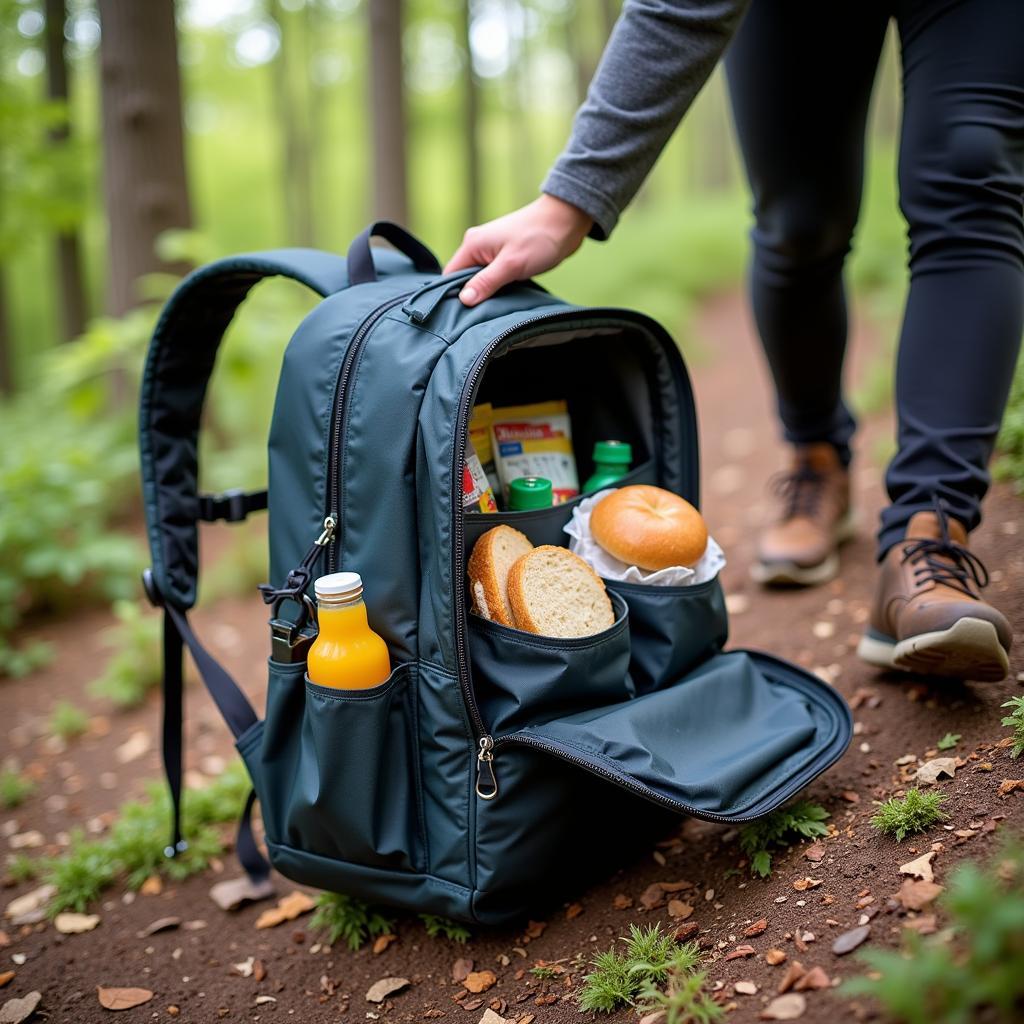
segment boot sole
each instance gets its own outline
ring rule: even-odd
[[[996,682],[1004,679],[1009,670],[1009,657],[999,641],[995,625],[985,620],[965,616],[948,629],[915,635],[899,642],[867,633],[861,639],[857,653],[862,660],[880,667],[900,670],[922,675],[954,678],[985,682]]]
[[[856,531],[856,521],[851,509],[836,526],[834,537],[835,549],[821,562],[813,566],[803,566],[795,562],[787,561],[775,561],[771,562],[755,561],[750,567],[750,577],[764,587],[807,587],[820,585],[830,581],[838,575],[840,567],[838,548],[852,539]]]

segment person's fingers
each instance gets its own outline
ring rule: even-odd
[[[468,281],[460,291],[459,298],[466,306],[473,306],[490,297],[502,287],[525,276],[525,261],[519,256],[501,249],[492,262]]]
[[[443,269],[443,273],[447,274],[470,267],[487,264],[497,254],[493,251],[494,247],[486,244],[483,238],[480,227],[472,227],[465,232],[462,243]]]

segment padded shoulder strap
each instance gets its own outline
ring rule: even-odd
[[[253,286],[266,277],[281,276],[303,283],[323,298],[348,286],[346,259],[310,249],[285,249],[226,258],[191,273],[177,288],[161,314],[150,345],[141,389],[140,410],[140,443],[143,490],[154,583],[163,600],[183,611],[195,603],[198,560],[197,521],[199,517],[197,443],[203,402],[221,339],[235,312]]]

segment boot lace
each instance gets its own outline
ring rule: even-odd
[[[989,584],[989,573],[978,556],[962,545],[952,540],[949,533],[947,514],[938,501],[935,507],[941,533],[940,538],[923,538],[915,540],[904,548],[901,563],[909,562],[913,566],[915,581],[919,584],[930,582],[948,586],[973,598],[979,596],[971,586],[972,582],[979,590]]]
[[[787,520],[798,517],[813,518],[819,508],[824,490],[825,476],[808,465],[801,465],[795,469],[778,473],[771,478],[769,485],[770,489],[784,504],[783,518]]]

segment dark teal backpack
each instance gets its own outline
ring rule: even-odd
[[[564,397],[569,403],[580,479],[589,476],[594,441],[613,437],[631,442],[635,466],[628,481],[658,484],[698,504],[698,442],[692,390],[676,344],[654,320],[626,309],[573,307],[531,283],[516,284],[472,310],[454,297],[467,272],[444,276],[430,251],[394,224],[377,223],[355,240],[346,259],[303,249],[227,258],[190,274],[171,298],[154,332],[142,387],[140,432],[145,502],[152,559],[146,591],[166,611],[164,757],[176,810],[170,856],[179,848],[183,641],[233,731],[259,800],[271,864],[294,881],[372,901],[474,922],[499,923],[568,895],[626,862],[686,814],[728,824],[755,820],[791,798],[843,754],[851,735],[850,712],[836,692],[813,675],[765,653],[722,649],[728,633],[719,581],[679,589],[608,583],[618,621],[599,636],[570,640],[543,638],[485,621],[468,612],[466,553],[483,530],[510,523],[537,543],[561,544],[575,502],[521,513],[463,513],[461,488],[469,416],[476,400],[504,406]],[[197,493],[197,438],[206,387],[223,332],[253,284],[275,274],[301,281],[324,298],[296,330],[284,357],[269,443],[269,491],[208,496]],[[194,636],[186,616],[196,599],[198,522],[242,517],[269,504],[271,633],[267,706],[263,720]],[[388,641],[394,672],[371,690],[338,692],[305,679],[304,654],[316,625],[308,600],[313,577],[342,567],[362,573],[371,625]],[[252,796],[237,840],[240,859],[255,879],[269,872],[247,825]],[[371,236],[384,236],[398,251],[370,249]]]

